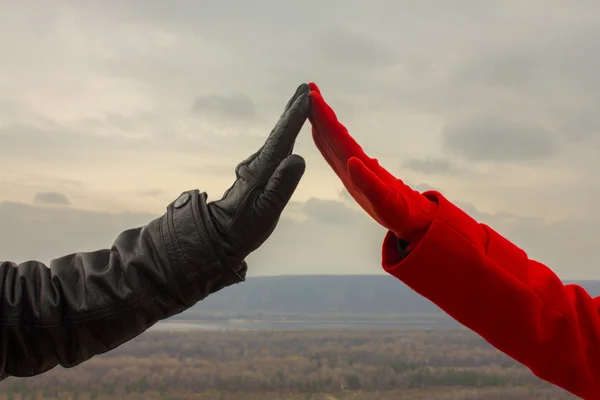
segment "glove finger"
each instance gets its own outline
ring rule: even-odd
[[[390,194],[391,188],[385,183],[358,158],[353,157],[348,162],[347,167],[349,176],[352,183],[362,193],[374,203],[379,203],[386,200]]]
[[[320,93],[320,90],[318,86],[314,82],[310,82],[308,85],[310,90],[315,92]]]
[[[264,143],[256,152],[247,158],[236,166],[235,171],[236,177],[244,176],[247,175],[247,168],[258,156],[262,152],[265,147]],[[283,110],[283,112],[279,118],[282,119],[294,103],[301,95],[309,92],[308,84],[304,83],[298,87],[294,94],[288,101]],[[290,153],[291,153],[293,149],[290,149]]]
[[[310,91],[310,86],[304,83],[297,88],[295,93],[294,94],[289,100],[286,105],[283,112],[280,117],[283,117],[285,114],[291,107],[298,98],[303,94],[309,93]]]
[[[236,207],[250,192],[256,185],[247,183],[250,181],[260,181],[262,176],[268,177],[273,172],[267,170],[266,166],[272,165],[273,170],[278,165],[280,160],[276,159],[258,162],[260,157],[268,157],[274,147],[277,151],[277,143],[281,138],[281,134],[292,136],[291,145],[288,145],[287,153],[281,159],[285,158],[292,150],[295,139],[307,117],[310,104],[308,97],[309,89],[307,84],[302,84],[297,88],[295,93],[286,105],[284,113],[278,122],[287,121],[289,124],[288,130],[284,127],[278,130],[279,123],[274,129],[264,145],[257,151],[241,162],[235,167],[236,180],[232,186],[226,190],[221,200],[217,202],[220,207],[228,209]],[[297,116],[303,112],[305,114],[303,118],[300,118],[300,124],[294,135],[293,130],[298,123]],[[284,137],[283,144],[290,143],[289,137]],[[250,182],[259,184],[262,182]],[[304,100],[300,99],[304,95]]]
[[[305,171],[306,166],[305,161],[301,156],[294,154],[284,159],[279,165],[269,179],[263,191],[257,200],[257,204],[260,208],[259,212],[262,216],[267,213],[273,215],[274,219],[277,219],[291,198],[297,187]]]
[[[348,171],[347,164],[342,164],[341,160],[335,157],[331,157],[327,152],[327,147],[318,145],[321,140],[319,136],[313,133],[313,138],[323,157],[341,181],[346,189],[354,200],[374,218],[377,218],[372,212],[372,208],[369,204],[367,199],[357,189],[351,180]]]
[[[243,161],[238,164],[235,169],[236,179],[242,178],[246,179],[250,176],[248,173],[248,167],[258,156],[262,150],[262,146],[258,151],[251,155]]]
[[[347,167],[350,180],[353,186],[365,197],[367,201],[358,202],[364,210],[381,225],[389,229],[391,224],[386,218],[385,207],[390,207],[389,199],[393,194],[393,189],[383,181],[358,158],[354,157],[348,161]]]
[[[336,115],[332,108],[327,104],[319,92],[311,91],[311,110],[309,118],[313,128],[313,140],[322,154],[327,153],[331,159],[338,159],[343,166],[342,168],[345,172],[347,161],[352,157],[357,157],[366,165],[376,173],[382,179],[392,181],[396,178],[382,167],[376,159],[369,157],[358,143],[349,133],[346,127],[338,120]],[[316,136],[320,139],[316,141]]]
[[[322,143],[328,147],[327,151],[331,153],[341,160],[346,164],[349,158],[353,156],[358,157],[362,159],[367,157],[363,150],[348,132],[347,128],[339,121],[333,109],[329,106],[318,92],[310,92],[311,104],[310,120],[315,133],[322,139]]]
[[[346,163],[335,155],[331,151],[330,147],[325,145],[321,136],[316,133],[313,127],[312,134],[313,140],[317,148],[325,160],[336,174],[341,180],[347,180],[348,176],[346,168]]]
[[[248,169],[260,181],[259,184],[263,184],[266,179],[271,176],[275,169],[285,158],[291,154],[297,137],[304,123],[308,117],[310,106],[310,98],[308,93],[303,93],[297,98],[289,109],[277,123],[265,143],[257,157],[248,165]]]

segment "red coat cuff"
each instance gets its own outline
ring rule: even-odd
[[[437,211],[431,224],[420,241],[408,255],[399,252],[397,246],[397,237],[389,230],[383,242],[382,255],[382,265],[385,271],[404,280],[403,276],[410,273],[410,269],[415,268],[423,269],[424,253],[431,253],[427,258],[445,256],[439,250],[451,247],[452,237],[459,233],[461,237],[467,239],[479,248],[486,248],[481,236],[481,225],[445,198],[440,192],[430,191],[422,194],[438,204]],[[434,234],[441,229],[443,230],[456,226],[461,232],[453,231],[450,237],[444,235]],[[438,264],[441,259],[437,259]]]

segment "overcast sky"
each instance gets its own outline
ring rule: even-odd
[[[599,226],[600,180],[600,1],[493,1],[307,0],[300,2],[226,0],[207,2],[177,0],[31,1],[0,0],[0,258],[18,261],[33,259],[48,260],[71,252],[108,247],[121,230],[145,224],[163,212],[166,205],[186,189],[199,188],[216,200],[233,181],[235,165],[259,147],[298,84],[315,80],[342,121],[370,154],[416,189],[435,188],[555,270],[563,278],[600,278]],[[380,273],[380,245],[384,232],[349,203],[340,183],[313,146],[307,125],[295,150],[307,159],[307,173],[274,236],[251,259],[251,274],[324,273]]]

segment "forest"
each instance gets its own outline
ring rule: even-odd
[[[487,400],[536,399],[559,400],[576,398],[563,391],[541,381],[525,368],[493,348],[476,335],[464,329],[329,329],[325,330],[271,331],[216,331],[148,332],[116,349],[73,368],[56,368],[37,377],[21,379],[10,378],[0,383],[0,400],[108,400],[131,399],[181,400],[202,399],[236,400],[273,399],[307,400],[378,399]]]

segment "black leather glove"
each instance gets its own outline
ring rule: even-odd
[[[303,83],[297,90],[286,106],[284,112],[264,144],[258,151],[236,166],[236,181],[225,193],[222,199],[208,203],[209,213],[229,261],[234,270],[241,270],[246,267],[244,259],[264,243],[274,230],[283,210],[292,196],[305,170],[305,160],[298,155],[291,154],[297,137],[308,116],[310,108],[309,86]]]

